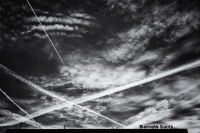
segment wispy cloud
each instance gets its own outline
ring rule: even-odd
[[[170,101],[166,100],[163,100],[157,103],[156,104],[155,106],[147,108],[143,111],[138,114],[138,115],[131,117],[124,122],[127,125],[126,128],[139,128],[139,125],[143,124],[143,125],[152,123],[153,122],[164,119],[165,118],[167,118],[173,114],[173,110],[171,109],[170,108],[171,104],[174,104],[175,103],[173,99],[169,100]]]
[[[136,68],[129,68],[125,66],[116,67],[114,68],[112,67],[108,68],[107,66],[106,70],[103,64],[96,63],[94,64],[90,64],[86,65],[82,64],[75,64],[75,66],[66,67],[68,66],[62,67],[61,72],[64,76],[70,76],[74,85],[85,88],[95,88],[102,89],[107,88],[113,86],[117,86],[124,85],[128,83],[133,82],[140,79],[144,76],[144,72],[138,72]]]

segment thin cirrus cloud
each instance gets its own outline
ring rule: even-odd
[[[93,17],[85,13],[71,13],[70,16],[73,17],[78,17],[86,19],[92,19],[92,20],[96,18],[94,17]]]
[[[38,16],[38,18],[41,22],[50,23],[55,23],[70,24],[80,24],[86,26],[90,26],[88,27],[92,26],[95,26],[95,23],[89,20],[86,20],[79,18],[68,17],[64,18],[54,17]],[[29,17],[31,18],[27,18],[26,21],[27,22],[37,22],[38,20],[34,17]],[[86,18],[90,19],[89,17]],[[78,16],[80,16],[79,14]]]
[[[41,22],[42,23],[49,23],[49,25],[43,24],[44,29],[49,32],[50,35],[54,36],[58,36],[75,37],[82,37],[82,35],[74,33],[65,33],[66,31],[69,32],[74,32],[79,31],[77,32],[82,33],[84,34],[88,32],[90,32],[86,29],[81,27],[81,26],[92,27],[96,27],[97,25],[97,24],[88,20],[86,20],[79,18],[63,18],[53,17],[39,16],[38,18]],[[28,24],[23,27],[25,27],[29,30],[21,32],[21,34],[24,34],[29,33],[33,31],[42,31],[42,27],[38,24],[38,25],[33,24],[33,25]],[[31,17],[26,19],[26,22],[36,22],[37,24],[38,20],[35,17]],[[34,33],[34,37],[35,36],[42,38],[46,38],[46,35],[42,35],[41,33]]]
[[[56,25],[54,25],[50,26],[52,25],[44,26],[44,29],[48,31],[49,30],[60,30],[73,31],[74,29],[74,28],[67,25],[63,26],[65,25],[54,24]],[[37,25],[39,26],[34,26],[30,29],[33,30],[42,30],[41,27],[42,26]]]
[[[82,64],[74,64],[74,66],[68,66],[70,67],[65,66],[61,68],[61,72],[63,76],[70,76],[72,80],[73,84],[84,88],[95,88],[102,89],[107,88],[113,86],[118,86],[127,84],[131,82],[136,81],[140,79],[145,75],[144,72],[138,72],[136,68],[129,68],[125,66],[118,67],[114,68],[109,68],[105,69],[103,65],[103,64],[96,63],[94,64],[89,64],[86,66]]]

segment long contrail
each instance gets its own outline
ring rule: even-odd
[[[24,113],[28,116],[29,116],[30,119],[32,119],[32,122],[33,120],[40,129],[41,127],[29,114],[16,103],[3,91],[0,87],[0,90],[11,102],[15,105]]]
[[[50,42],[55,50],[61,61],[64,66],[64,63],[60,55],[54,45],[46,31],[44,27],[37,16],[34,10],[28,0],[27,1],[27,2],[31,9],[38,21],[44,31],[48,38]]]
[[[44,89],[28,80],[20,76],[7,68],[1,64],[0,63],[0,68],[1,68],[7,73],[13,76],[23,82],[29,85],[43,93],[47,95],[60,101],[66,102],[68,106],[70,105],[74,105],[84,110],[86,110],[93,113],[93,114],[97,114],[96,115],[106,119],[118,125],[123,126],[123,125],[103,115],[85,107],[79,105],[75,103],[69,101],[65,99],[50,92]]]
[[[102,92],[85,97],[83,97],[72,102],[79,104],[96,99],[101,97],[115,93],[121,91],[128,89],[132,87],[138,86],[152,81],[166,77],[182,71],[183,71],[198,67],[200,66],[200,60],[198,60],[193,62],[192,62],[171,70],[169,70],[160,74],[153,76],[147,78],[134,83],[119,87],[117,87],[113,89],[106,90]],[[47,113],[67,107],[68,105],[64,103],[65,104],[56,105],[39,111],[32,114],[31,115],[32,117],[36,117]],[[7,70],[7,68],[3,68],[6,70]],[[14,74],[13,76],[17,78]],[[1,68],[3,66],[1,65],[0,65]],[[25,82],[24,80],[23,82]]]
[[[142,80],[135,82],[134,83],[119,87],[114,88],[109,90],[106,90],[102,92],[85,97],[80,98],[73,101],[72,102],[76,104],[79,104],[96,99],[101,97],[115,93],[121,91],[128,89],[132,87],[138,86],[152,81],[166,77],[182,71],[183,71],[198,67],[200,66],[200,60],[199,60],[192,62],[171,70],[169,70],[160,74],[152,76]],[[36,112],[30,115],[33,117],[33,118],[56,110],[59,110],[68,106],[67,104],[63,103],[61,104],[55,105],[41,110]],[[16,122],[12,121],[14,125],[15,124],[19,124]],[[1,64],[0,66],[1,68]]]
[[[0,114],[3,115],[4,115],[10,118],[15,120],[20,123],[22,122],[32,126],[34,127],[38,127],[38,125],[33,121],[28,118],[22,116],[18,114],[13,113],[7,110],[0,109]],[[47,129],[51,128],[52,129],[56,129],[53,127],[40,124],[41,127],[43,127],[43,129]],[[0,127],[5,126],[12,126],[8,123],[2,123],[1,122]]]

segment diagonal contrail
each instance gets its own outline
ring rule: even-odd
[[[60,55],[54,45],[46,31],[44,27],[37,16],[34,10],[28,0],[27,1],[27,2],[29,5],[32,11],[37,19],[41,26],[48,38],[50,42],[55,50],[61,61],[64,66],[64,63]]]
[[[86,110],[93,113],[93,114],[97,114],[96,115],[106,119],[118,125],[123,126],[123,125],[103,115],[85,107],[79,105],[75,103],[69,101],[65,99],[50,92],[44,89],[28,80],[27,80],[24,78],[15,73],[7,68],[1,64],[0,63],[0,68],[1,68],[7,73],[11,75],[25,83],[29,85],[43,93],[47,95],[60,101],[66,102],[68,106],[70,105],[74,105],[84,110]]]
[[[24,113],[28,116],[29,116],[29,118],[33,120],[39,128],[43,128],[40,126],[41,125],[37,123],[29,114],[16,103],[3,91],[0,87],[0,90],[11,102],[15,105]]]
[[[200,60],[199,60],[192,62],[171,70],[169,70],[160,74],[152,76],[142,80],[126,85],[125,86],[117,87],[113,89],[106,90],[102,92],[85,97],[83,97],[79,99],[73,101],[73,103],[79,104],[96,99],[104,96],[112,94],[118,92],[128,89],[132,87],[138,86],[149,82],[163,78],[174,74],[179,72],[187,70],[198,67],[200,66]],[[36,117],[47,113],[67,107],[69,105],[64,103],[65,104],[56,105],[39,111],[32,114],[31,115],[32,117]],[[8,71],[8,69],[4,67],[4,70]],[[17,78],[16,76],[11,73],[8,74],[10,74]],[[3,67],[1,64],[0,67]],[[27,83],[30,82],[29,80]],[[25,82],[24,80],[23,82]],[[16,122],[15,123],[16,125]]]
[[[142,80],[129,84],[124,86],[118,87],[112,89],[106,90],[102,92],[85,97],[83,97],[73,101],[72,102],[76,104],[79,104],[96,99],[104,96],[112,94],[118,92],[128,89],[132,87],[138,86],[149,82],[163,78],[174,74],[179,72],[187,70],[198,67],[200,66],[200,60],[199,60],[192,62],[171,70],[169,70],[160,74],[152,76]],[[56,105],[43,109],[32,114],[31,115],[32,117],[36,117],[56,110],[59,110],[68,106],[68,104],[62,103],[63,104]],[[12,121],[14,126],[14,124],[19,124],[16,122]],[[3,66],[1,65],[0,65],[1,68]],[[5,67],[4,69],[6,70]],[[13,76],[15,76],[14,74]]]
[[[4,115],[10,118],[15,120],[20,123],[23,122],[34,127],[38,127],[38,125],[33,121],[28,118],[22,116],[18,114],[13,113],[7,110],[0,109],[0,114],[3,115]],[[45,129],[56,129],[53,127],[40,124],[40,126],[44,128]],[[9,122],[7,123],[2,123],[1,122],[0,127],[5,126],[10,126]]]

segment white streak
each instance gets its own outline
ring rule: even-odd
[[[76,104],[76,103],[71,102],[65,99],[54,94],[49,92],[50,91],[45,90],[37,85],[28,80],[27,80],[24,78],[18,75],[1,64],[0,63],[0,68],[1,68],[6,72],[9,74],[10,74],[21,81],[29,85],[43,93],[47,95],[60,101],[66,102],[67,104],[67,106],[72,105],[74,105],[84,110],[86,110],[93,113],[93,114],[97,114],[96,115],[104,118],[118,125],[123,126],[123,125],[109,118],[94,111],[84,107]]]
[[[106,90],[102,92],[85,97],[78,99],[74,101],[72,103],[79,104],[96,99],[104,96],[108,95],[124,90],[128,89],[132,87],[138,86],[152,81],[166,77],[179,72],[187,70],[198,67],[200,66],[200,60],[197,60],[197,61],[190,63],[187,64],[179,67],[162,73],[151,77],[149,77],[140,81],[120,87],[114,88],[115,89]],[[32,114],[31,115],[32,117],[36,117],[47,113],[67,107],[69,105],[64,103],[65,104],[56,105],[39,111]],[[1,68],[3,66],[1,65],[0,65]],[[16,121],[15,124],[17,124]]]
[[[41,127],[29,114],[16,103],[3,91],[0,87],[0,91],[14,104],[23,112],[28,116],[29,116],[29,118],[33,120],[40,129]]]
[[[67,25],[64,25],[57,24],[53,25],[43,26],[45,30],[45,31],[54,30],[62,30],[65,31],[63,30],[68,31],[73,31],[74,29],[74,28]],[[33,30],[41,30],[41,27],[39,26],[34,26],[36,25],[32,26],[30,31]]]
[[[31,5],[28,0],[27,1],[30,7],[37,19],[43,29],[47,36],[50,42],[58,55],[63,65],[64,65],[64,63],[60,55],[54,45],[50,38],[45,30],[44,26],[42,24],[38,18]]]
[[[82,13],[71,13],[70,16],[75,17],[80,17],[86,19],[95,19],[95,18],[86,14]]]
[[[156,80],[172,75],[179,72],[187,70],[198,67],[200,66],[200,60],[197,60],[197,61],[190,63],[184,65],[174,69],[170,70],[167,71],[153,76],[149,77],[133,83],[119,87],[113,88],[114,89],[109,89],[93,95],[87,96],[89,97],[84,97],[83,99],[79,99],[78,101],[82,100],[82,103],[85,102],[89,101],[105,96],[113,94],[127,89],[141,85]]]
[[[89,27],[97,27],[99,26],[95,23],[91,21],[81,19],[69,17],[65,18],[51,17],[42,16],[38,16],[38,19],[41,21],[39,22],[52,23],[57,23],[68,24],[66,25],[71,24],[79,24]],[[28,19],[27,17],[26,22],[34,22],[38,21],[38,20],[34,18],[32,17],[29,18]]]
[[[28,119],[30,118],[26,118],[18,114],[12,113],[11,112],[6,110],[0,109],[0,114],[7,116],[7,117],[15,120],[19,123],[23,122],[29,125],[36,127],[38,127],[38,124],[44,129],[44,128],[47,129],[55,129],[52,127],[48,126],[39,124],[39,123],[35,124],[35,122],[31,120]],[[6,123],[4,123],[0,124],[0,127],[5,126],[12,126],[8,123],[10,122]]]

